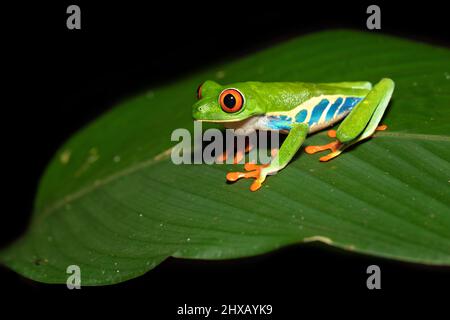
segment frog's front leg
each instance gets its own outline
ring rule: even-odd
[[[387,126],[378,126],[392,95],[394,88],[394,82],[390,79],[382,79],[350,113],[343,121],[335,132],[331,130],[328,134],[331,137],[336,137],[337,140],[328,144],[321,146],[309,146],[305,148],[305,151],[310,154],[325,150],[329,148],[332,152],[325,156],[320,158],[320,161],[328,161],[339,155],[343,150],[356,143],[373,135],[376,130],[384,130]]]
[[[251,191],[257,191],[265,180],[267,175],[273,174],[284,168],[290,161],[299,149],[304,141],[308,133],[308,126],[303,123],[298,123],[293,125],[287,137],[276,155],[269,164],[260,165],[249,163],[245,164],[244,169],[245,167],[246,172],[229,172],[226,177],[228,181],[235,181],[241,178],[253,178],[255,179],[250,188]]]

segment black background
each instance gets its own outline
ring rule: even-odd
[[[21,234],[26,228],[39,178],[53,153],[71,134],[122,99],[155,85],[160,85],[209,66],[236,58],[298,35],[330,28],[349,28],[366,31],[366,8],[370,3],[279,2],[263,3],[221,2],[217,1],[181,3],[171,2],[142,4],[122,1],[116,3],[79,1],[51,3],[23,3],[2,7],[2,76],[3,80],[2,119],[2,183],[4,187],[0,233],[0,245],[4,246]],[[42,293],[69,299],[84,296],[108,296],[145,297],[149,315],[159,313],[164,318],[173,318],[177,305],[188,303],[219,305],[223,303],[250,303],[273,304],[276,314],[300,313],[313,301],[328,304],[332,301],[348,301],[341,308],[346,311],[357,298],[373,306],[380,301],[395,301],[403,297],[423,299],[445,297],[437,293],[450,288],[450,269],[409,264],[344,252],[316,244],[291,247],[259,257],[220,262],[169,259],[145,276],[118,285],[99,288],[83,288],[79,292],[69,291],[63,286],[51,286],[27,280],[4,268],[0,268],[0,285],[3,292],[23,292],[42,297]],[[449,47],[447,13],[441,4],[429,2],[416,4],[378,2],[382,11],[382,31],[372,31],[386,33]],[[367,265],[378,264],[382,271],[382,291],[368,291],[365,285]],[[82,30],[69,32],[66,27],[66,7],[71,4],[79,4],[82,12]],[[324,312],[328,308],[318,308],[316,312]]]

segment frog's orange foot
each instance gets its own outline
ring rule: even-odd
[[[339,148],[342,143],[337,140],[335,141],[334,141],[325,145],[307,146],[305,149],[306,153],[311,154],[312,154],[329,149],[333,152],[339,149]]]
[[[337,140],[332,142],[325,145],[317,146],[308,146],[305,148],[305,152],[309,154],[313,154],[322,151],[329,149],[332,152],[318,160],[323,161],[328,161],[339,155],[341,152],[340,148],[343,144],[339,141]]]
[[[254,178],[255,180],[252,184],[250,188],[251,191],[255,191],[259,189],[264,181],[265,179],[265,173],[263,176],[261,173],[263,168],[270,166],[267,164],[263,165],[259,165],[251,163],[247,163],[244,165],[244,169],[248,172],[229,172],[226,176],[227,181],[233,182],[239,180],[237,179],[246,178]]]

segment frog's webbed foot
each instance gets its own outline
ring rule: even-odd
[[[319,159],[320,161],[325,162],[330,160],[338,156],[347,146],[338,140],[336,140],[332,142],[324,145],[316,146],[308,146],[305,148],[305,152],[309,154],[313,154],[319,152],[329,149],[332,151],[327,155]],[[331,138],[336,138],[336,130],[329,130],[326,134]],[[376,131],[383,131],[387,129],[387,125],[381,125],[376,128]]]
[[[305,152],[309,154],[313,154],[322,151],[329,149],[331,150],[331,153],[326,156],[320,158],[320,161],[327,161],[335,157],[340,154],[340,152],[339,148],[341,147],[342,143],[337,140],[334,141],[325,145],[319,146],[309,146],[305,148]],[[336,138],[336,130],[329,130],[327,133],[328,137],[332,138]]]
[[[309,154],[313,154],[322,151],[329,149],[331,150],[331,153],[319,159],[321,161],[328,161],[337,156],[343,151],[340,149],[343,144],[340,141],[336,140],[332,142],[325,145],[317,146],[308,146],[305,148],[305,152]]]
[[[255,191],[259,189],[264,181],[268,173],[262,169],[269,167],[269,164],[261,165],[251,163],[247,163],[243,166],[246,172],[230,172],[226,175],[226,179],[231,182],[236,181],[241,178],[253,178],[256,180],[252,184],[250,188],[251,191]]]

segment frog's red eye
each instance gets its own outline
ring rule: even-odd
[[[234,113],[239,111],[242,109],[244,100],[242,95],[238,90],[234,89],[226,89],[220,94],[219,98],[219,102],[222,109],[224,111],[228,113]]]
[[[199,85],[197,89],[197,99],[201,99],[202,97],[202,87],[203,83]]]

